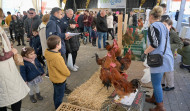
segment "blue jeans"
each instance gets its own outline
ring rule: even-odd
[[[98,48],[101,48],[101,40],[103,36],[103,43],[105,49],[105,45],[107,37],[107,32],[98,32]]]
[[[84,32],[88,32],[89,34],[89,42],[91,42],[91,34],[92,30],[90,25],[90,27],[84,26]]]
[[[151,79],[154,91],[153,92],[157,103],[159,103],[163,102],[163,93],[161,84],[162,78],[164,73],[151,73]]]
[[[57,84],[53,83],[54,89],[54,96],[53,96],[55,108],[56,109],[59,107],[62,102],[64,95],[66,83],[64,82],[65,83],[61,83]]]

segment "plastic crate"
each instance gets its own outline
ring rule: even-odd
[[[69,103],[65,103],[63,102],[57,109],[56,111],[96,111],[94,110],[93,110],[85,108],[75,105]]]

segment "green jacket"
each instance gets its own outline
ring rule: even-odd
[[[183,60],[182,62],[186,65],[190,65],[190,45],[183,47],[182,49],[178,49],[177,52],[179,54],[182,56]]]
[[[180,48],[180,50],[183,46],[183,43],[180,39],[176,32],[172,29],[170,31],[170,41],[171,49],[174,56],[175,50]]]

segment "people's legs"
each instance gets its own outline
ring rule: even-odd
[[[25,45],[24,40],[24,35],[19,36],[21,37],[22,45]]]
[[[103,37],[103,41],[104,49],[106,46],[106,42],[107,34],[108,33],[104,32]]]
[[[20,101],[16,103],[11,105],[11,107],[12,111],[21,111],[21,107],[22,101],[20,99]]]
[[[34,90],[35,92],[34,86],[30,84],[28,84],[28,87],[30,88],[29,95],[31,95],[29,96],[34,95]]]
[[[64,83],[58,84],[53,84],[54,88],[54,96],[53,96],[55,108],[56,109],[59,107],[62,102],[63,96],[64,98],[65,86],[65,81]]]
[[[73,51],[72,54],[73,62],[73,66],[74,66],[76,62],[77,52],[78,51]]]
[[[166,86],[170,87],[168,88],[174,87],[174,71],[170,72],[166,72],[165,76],[166,74]]]
[[[154,91],[153,92],[157,103],[159,103],[163,102],[163,93],[161,85],[162,77],[163,77],[163,73],[151,73],[151,79]]]
[[[36,103],[37,101],[34,96],[34,92],[35,90],[34,85],[33,85],[29,83],[28,82],[28,86],[30,89],[29,93],[30,99],[30,100],[32,103]]]
[[[9,27],[10,36],[12,40],[14,40],[13,35],[12,31],[13,32],[14,31],[10,28]]]
[[[91,27],[88,27],[89,37],[89,42],[91,42],[91,34],[92,30]]]
[[[87,32],[87,28],[88,27],[84,26],[84,32]]]
[[[15,35],[15,39],[17,40],[18,44],[19,46],[20,44],[20,38],[16,33]]]
[[[107,38],[107,40],[109,40],[109,36],[110,30],[108,27]]]
[[[111,35],[113,40],[115,37],[114,36],[114,32],[113,28],[109,29],[111,30]]]
[[[0,111],[7,111],[7,107],[0,107]]]
[[[164,85],[166,85],[166,74],[164,72],[161,84]]]
[[[102,32],[98,32],[98,48],[101,48],[101,40],[103,35]]]

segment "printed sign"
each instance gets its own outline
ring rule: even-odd
[[[126,8],[126,0],[98,0],[98,8]]]

